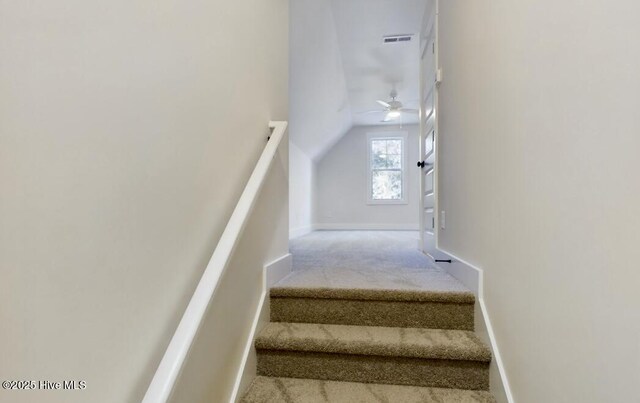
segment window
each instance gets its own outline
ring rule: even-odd
[[[406,204],[405,173],[405,146],[407,134],[400,131],[400,133],[370,133],[368,136],[368,152],[369,156],[368,161],[368,202],[371,204]]]

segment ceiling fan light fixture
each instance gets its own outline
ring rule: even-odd
[[[393,111],[389,111],[387,115],[390,118],[397,118],[401,116],[401,112],[396,110],[391,110]]]

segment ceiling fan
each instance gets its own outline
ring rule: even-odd
[[[384,110],[374,110],[363,112],[363,114],[378,113],[387,113],[382,121],[383,122],[388,122],[396,119],[402,116],[402,113],[418,114],[420,112],[416,109],[404,108],[402,102],[397,100],[397,93],[395,89],[391,91],[390,96],[391,99],[389,101],[377,100],[376,102],[385,108]]]

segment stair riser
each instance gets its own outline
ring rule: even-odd
[[[435,360],[395,357],[368,356],[341,354],[313,353],[289,351],[267,350],[258,350],[258,375],[274,377],[307,378],[314,379],[403,385],[479,390],[489,390],[489,362],[443,360]]]
[[[352,300],[315,298],[271,297],[271,322],[312,323],[366,326],[412,327],[464,330],[474,331],[474,305],[461,303],[389,301]]]

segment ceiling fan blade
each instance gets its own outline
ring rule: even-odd
[[[386,102],[381,100],[379,100],[375,101],[386,108],[389,108],[390,106],[390,104]]]
[[[394,120],[395,120],[395,118],[390,116],[389,115],[388,113],[383,120],[380,122],[388,122]]]
[[[407,108],[403,108],[402,107],[401,112],[413,114],[418,114],[420,110],[416,109]]]
[[[356,113],[358,114],[367,114],[380,113],[384,113],[387,111],[383,110],[370,110],[366,111]]]

